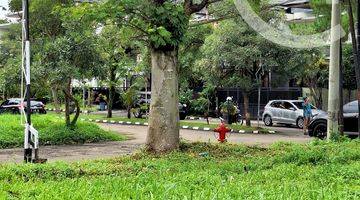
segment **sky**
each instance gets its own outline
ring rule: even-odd
[[[4,7],[8,8],[8,0],[0,0],[0,6],[4,6]],[[7,13],[7,11],[3,11],[3,10],[4,9],[0,8],[0,19],[3,19],[4,18],[6,13]]]

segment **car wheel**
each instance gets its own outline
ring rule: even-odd
[[[327,135],[327,125],[324,123],[319,123],[316,125],[315,126],[313,130],[313,134],[314,136],[319,138],[322,139],[326,139]]]
[[[304,125],[304,120],[301,116],[301,118],[298,118],[296,124],[298,128],[303,129]]]
[[[267,115],[264,117],[264,124],[267,126],[272,126],[272,121],[271,116]]]

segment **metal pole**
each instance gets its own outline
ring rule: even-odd
[[[26,127],[27,134],[25,134],[25,140],[28,144],[25,144],[24,157],[25,162],[31,162],[32,160],[32,151],[30,143],[31,139],[30,124],[31,126],[31,104],[30,97],[31,99],[30,74],[30,52],[29,31],[29,1],[27,0],[23,0],[23,4],[24,26],[24,30],[25,52],[25,63],[26,69],[25,69],[26,91],[26,105],[27,125],[26,123],[27,129]]]
[[[328,105],[328,117],[327,138],[330,139],[333,133],[338,133],[339,129],[339,115],[340,111],[339,106],[340,98],[339,94],[340,90],[340,60],[340,43],[337,38],[340,38],[341,31],[340,22],[340,5],[338,0],[332,0],[331,33],[330,59],[329,76],[329,89],[328,100],[329,98]]]
[[[257,110],[258,108],[257,119],[257,126],[259,129],[260,125],[260,110],[261,94],[261,84],[260,84],[262,72],[262,64],[260,61],[260,66],[258,70],[255,75],[256,75],[256,79],[257,79],[259,83],[258,90],[258,106]]]

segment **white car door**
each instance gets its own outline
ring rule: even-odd
[[[284,108],[282,112],[283,113],[282,116],[282,120],[283,122],[288,124],[292,124],[296,123],[296,108],[289,102],[285,101],[283,104]]]
[[[281,101],[274,101],[270,106],[272,119],[273,121],[277,121],[281,120]]]

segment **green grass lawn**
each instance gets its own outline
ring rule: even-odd
[[[213,145],[201,143],[193,144],[182,144],[180,150],[169,154],[161,155],[150,155],[142,152],[132,156],[108,160],[68,164],[62,163],[56,163],[40,165],[28,164],[17,165],[13,164],[0,166],[0,199],[147,199],[263,199],[360,199],[360,143],[358,139],[350,142],[336,143],[328,143],[316,141],[306,145],[279,143],[268,149],[235,145]]]
[[[105,131],[100,128],[95,124],[87,122],[80,122],[79,120],[77,127],[73,130],[66,127],[64,119],[61,119],[58,115],[48,114],[46,115],[32,115],[32,121],[34,126],[39,132],[40,144],[43,145],[75,144],[89,143],[105,141],[115,141],[124,140],[125,136]],[[23,146],[24,134],[24,126],[20,124],[20,115],[0,115],[0,148],[20,147]]]
[[[81,110],[84,111],[93,111],[91,112],[97,111],[98,107],[97,105],[93,105],[85,107],[81,106]],[[48,103],[47,105],[46,103],[46,108],[51,109],[55,109],[55,105],[52,103]],[[61,104],[60,107],[60,109],[65,109],[65,105],[63,104]]]
[[[129,119],[125,117],[114,117],[110,119],[106,118],[106,115],[100,114],[83,114],[82,113],[81,118],[87,119],[102,120],[116,121],[116,122],[120,121],[129,122],[139,122],[144,123],[148,121],[147,119],[143,119],[133,118]],[[186,126],[197,127],[201,128],[208,127],[213,129],[217,127],[218,125],[219,124],[214,124],[212,123],[208,125],[206,122],[206,121],[201,122],[197,121],[192,122],[188,121],[180,121],[180,126]],[[241,125],[233,124],[229,126],[231,129],[240,130],[250,131],[257,130],[264,131],[267,130],[263,128],[257,129],[257,127],[249,127]]]

